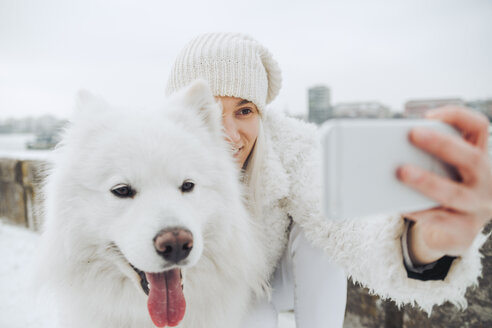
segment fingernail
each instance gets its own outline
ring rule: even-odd
[[[422,173],[418,170],[415,169],[411,167],[408,167],[406,171],[407,171],[406,174],[408,180],[411,181],[415,181],[419,179],[422,175]]]
[[[418,170],[414,168],[410,167],[406,167],[404,168],[403,169],[403,177],[405,177],[405,180],[410,181],[415,181],[419,179],[422,175],[422,173]]]
[[[417,128],[413,130],[413,136],[416,141],[424,142],[428,142],[431,141],[432,137],[432,133],[429,130],[425,129]]]

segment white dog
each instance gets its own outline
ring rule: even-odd
[[[241,195],[239,173],[223,133],[220,109],[206,84],[198,81],[169,100],[163,111],[114,110],[102,100],[87,93],[78,94],[78,115],[68,129],[56,156],[45,187],[46,220],[43,233],[40,276],[42,283],[54,290],[59,305],[60,327],[161,327],[168,326],[191,327],[238,327],[254,297],[264,297],[268,290],[267,264],[257,237],[261,232],[248,216]]]

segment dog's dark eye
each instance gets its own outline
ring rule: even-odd
[[[131,186],[124,184],[120,184],[111,188],[111,192],[116,196],[120,198],[125,198],[132,197],[135,195],[136,191],[131,188]]]
[[[192,182],[187,180],[185,181],[184,181],[180,188],[183,193],[187,192],[191,192],[194,188],[195,184]]]

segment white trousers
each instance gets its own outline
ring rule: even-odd
[[[321,250],[313,247],[307,240],[301,228],[295,222],[292,227],[287,248],[274,275],[272,283],[273,291],[271,303],[266,300],[258,300],[253,306],[243,325],[243,328],[278,328],[278,312],[293,310],[295,314],[296,328],[339,328],[343,327],[347,293],[347,282],[345,274],[341,268],[330,262],[326,254]]]

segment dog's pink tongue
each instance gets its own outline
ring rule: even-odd
[[[146,277],[150,284],[150,288],[148,302],[148,309],[153,323],[158,327],[163,327],[167,325],[172,327],[177,326],[184,316],[186,305],[180,281],[180,269],[175,269],[161,273],[146,273]]]

